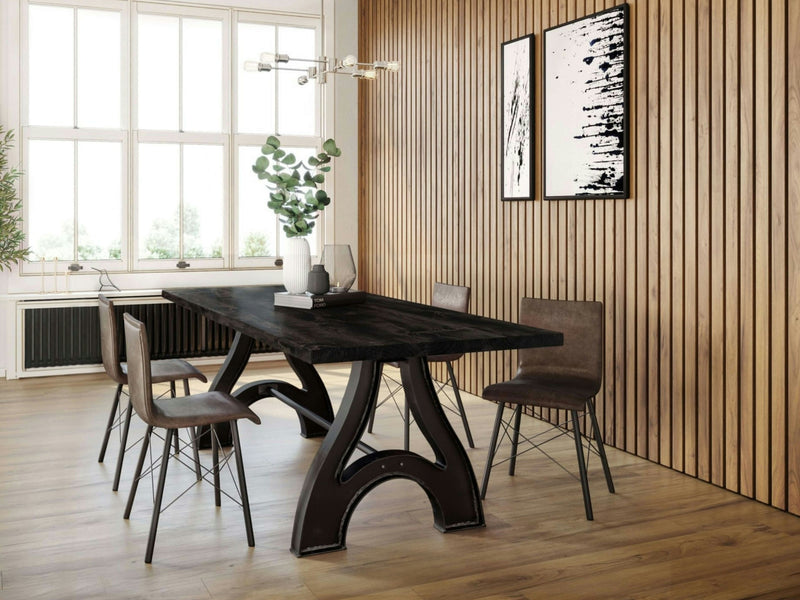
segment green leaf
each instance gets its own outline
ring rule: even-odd
[[[296,158],[294,154],[292,153],[288,153],[282,160],[283,163],[288,165],[292,165],[296,162]]]
[[[274,154],[274,158],[278,160],[282,158],[286,155],[285,151],[279,148],[275,150]]]
[[[331,167],[329,166],[323,166],[318,168],[319,171],[326,173],[331,171]]]
[[[261,153],[264,155],[269,155],[274,153],[276,149],[276,148],[268,144],[264,144],[261,148]]]
[[[322,174],[318,174],[313,177],[313,181],[317,183],[324,183],[325,179],[325,176]]]
[[[272,135],[267,138],[266,143],[267,144],[277,149],[278,148],[280,147],[280,141],[278,137]]]
[[[335,141],[331,138],[326,140],[323,144],[323,148],[327,154],[336,157],[340,155],[341,151],[337,147]]]
[[[316,157],[313,156],[309,157],[308,162],[309,166],[310,166],[314,167],[320,164],[320,162]]]
[[[257,169],[257,172],[262,172],[266,170],[269,165],[269,161],[266,156],[261,156],[257,158],[254,168]]]
[[[269,173],[263,172],[262,173],[258,173],[258,179],[263,180],[263,179],[267,179],[271,177]]]

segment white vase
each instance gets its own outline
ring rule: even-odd
[[[307,288],[308,277],[311,266],[310,248],[306,237],[294,237],[287,239],[286,248],[283,259],[283,283],[287,291],[291,294],[300,294],[305,292]]]

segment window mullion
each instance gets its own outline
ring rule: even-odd
[[[78,9],[76,6],[73,10],[73,128],[78,129],[78,33]]]
[[[280,135],[279,122],[279,100],[280,78],[276,70],[274,77],[275,86],[274,84],[274,124],[276,135]],[[280,28],[276,26],[275,29],[273,53],[279,53],[279,42]]]
[[[178,213],[179,223],[178,231],[179,255],[179,261],[184,260],[184,179],[185,175],[184,162],[184,144],[179,142],[179,209]]]
[[[178,116],[179,132],[184,132],[183,123],[183,25],[184,21],[183,17],[179,17],[178,20]]]
[[[70,263],[78,260],[78,246],[79,242],[78,237],[79,228],[78,215],[78,204],[79,200],[78,196],[79,184],[78,180],[79,170],[78,164],[79,156],[79,143],[77,139],[73,143],[73,229],[73,255],[69,260]]]

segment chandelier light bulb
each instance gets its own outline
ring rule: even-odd
[[[274,63],[275,61],[275,54],[271,52],[262,52],[259,57],[259,61],[262,63]]]
[[[257,72],[260,70],[259,67],[259,62],[255,61],[245,61],[243,65],[244,71],[249,72]]]
[[[364,70],[363,72],[362,70],[363,76],[363,78],[368,79],[376,79],[377,73],[375,70]]]
[[[307,84],[309,80],[308,76],[304,75],[300,75],[297,80],[298,84],[302,86],[303,85]]]
[[[400,63],[397,61],[387,61],[386,65],[387,63],[386,69],[393,72],[398,72],[400,68]]]
[[[357,58],[353,55],[346,55],[342,61],[342,65],[345,67],[353,67],[355,66],[357,62]]]

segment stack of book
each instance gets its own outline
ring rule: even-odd
[[[366,293],[362,291],[352,291],[340,293],[312,294],[308,293],[300,294],[290,294],[287,292],[277,292],[274,296],[274,305],[276,306],[306,309],[313,309],[340,306],[359,303],[363,302],[366,297]]]

